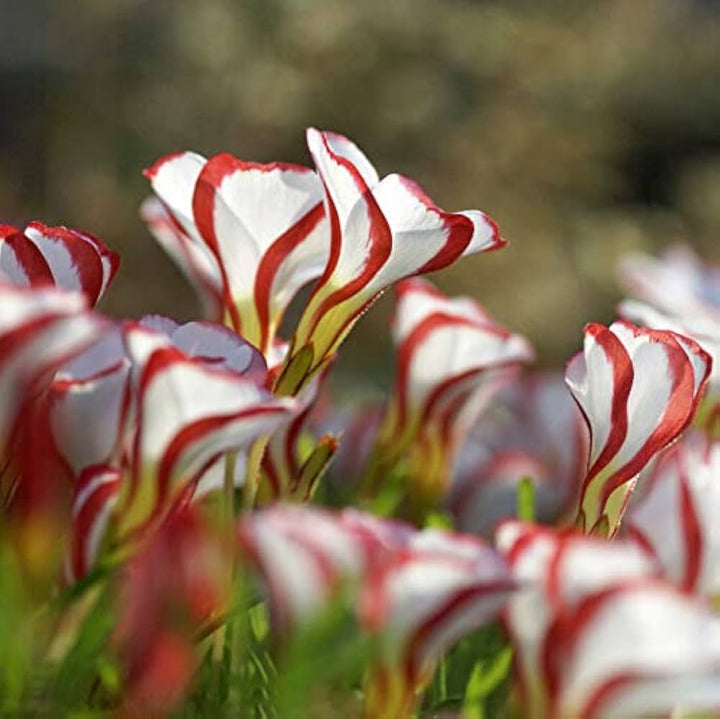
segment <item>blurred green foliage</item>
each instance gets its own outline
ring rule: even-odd
[[[701,250],[712,251],[720,230],[720,17],[718,3],[686,0],[607,0],[601,3],[570,0],[394,0],[192,0],[4,0],[0,37],[0,85],[4,110],[0,119],[0,220],[20,222],[31,217],[78,226],[101,236],[123,255],[124,266],[104,309],[118,316],[157,311],[187,319],[197,313],[193,295],[137,219],[137,208],[148,189],[139,171],[162,154],[189,147],[208,154],[226,150],[244,158],[309,162],[301,132],[306,125],[337,129],[356,139],[383,172],[398,170],[417,179],[443,207],[479,207],[495,218],[512,245],[497,255],[472,257],[435,278],[447,291],[472,294],[513,329],[526,333],[538,348],[542,362],[562,361],[579,345],[581,326],[590,319],[609,320],[617,296],[612,274],[619,254],[630,249],[653,249],[671,239],[690,238]],[[343,351],[339,372],[387,371],[387,322],[391,305],[386,297],[362,322]]]

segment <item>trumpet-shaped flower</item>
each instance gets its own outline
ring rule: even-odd
[[[222,276],[217,261],[208,248],[191,228],[186,229],[157,197],[149,197],[142,203],[140,215],[156,240],[183,273],[193,288],[200,303],[204,317],[212,322],[222,322],[224,314],[224,306]]]
[[[250,562],[262,575],[268,591],[273,624],[279,633],[285,634],[299,622],[310,618],[325,606],[346,583],[358,581],[370,562],[375,560],[382,546],[376,533],[360,522],[345,522],[343,515],[316,508],[277,505],[253,514],[243,520],[238,531],[240,546]]]
[[[417,478],[417,485],[433,495],[438,494],[447,484],[455,450],[482,409],[509,378],[508,372],[533,358],[533,350],[525,339],[497,325],[478,304],[467,298],[448,299],[423,279],[406,280],[398,286],[398,303],[393,324],[394,337],[397,347],[395,387],[379,437],[379,450],[393,460],[410,450],[411,473]]]
[[[618,321],[609,328],[596,324],[586,326],[584,351],[577,354],[568,365],[565,380],[588,422],[591,438],[588,471],[581,490],[578,522],[587,531],[597,531],[612,537],[617,531],[638,474],[657,453],[680,435],[692,420],[705,390],[711,367],[711,359],[693,340],[673,332],[640,329],[627,322]]]
[[[497,617],[516,588],[505,561],[492,549],[478,538],[427,529],[408,536],[383,564],[367,576],[360,605],[360,617],[367,631],[380,635],[381,656],[369,674],[366,684],[368,716],[388,719],[410,717],[421,693],[431,679],[438,661],[456,641]]]
[[[649,552],[634,543],[617,541],[611,544],[596,538],[591,538],[569,531],[562,533],[543,527],[514,520],[507,520],[499,525],[496,534],[497,547],[507,559],[520,589],[509,601],[505,617],[507,627],[516,650],[515,667],[528,717],[540,719],[548,715],[552,694],[551,680],[548,676],[547,658],[554,650],[553,625],[557,618],[574,609],[585,598],[627,581],[658,576],[661,570]]]
[[[453,481],[446,503],[455,518],[458,529],[488,536],[500,520],[516,514],[518,484],[524,478],[532,479],[535,492],[535,517],[542,522],[553,522],[573,507],[579,485],[584,476],[588,442],[586,426],[560,375],[542,373],[526,376],[503,391],[497,400],[479,420],[463,445],[453,468]]]
[[[147,521],[156,519],[186,490],[191,490],[199,476],[219,457],[228,452],[245,450],[260,436],[270,433],[294,408],[293,401],[274,398],[254,381],[234,371],[215,367],[202,358],[191,358],[172,346],[166,346],[166,340],[156,333],[130,327],[128,344],[131,354],[139,369],[137,381],[137,426],[131,461],[132,475],[118,509],[122,521],[123,533],[137,529]],[[247,363],[253,362],[251,352]]]
[[[323,272],[329,254],[329,236],[322,203],[322,187],[315,173],[308,168],[282,163],[262,164],[242,161],[227,154],[216,155],[208,160],[194,153],[186,152],[159,159],[146,173],[156,194],[172,217],[173,222],[166,222],[152,206],[145,212],[156,235],[189,276],[210,308],[217,295],[217,280],[219,275],[225,314],[232,328],[268,356],[282,315],[298,290]]]
[[[39,222],[32,222],[22,231],[8,225],[0,225],[0,278],[17,286],[30,286],[53,285],[61,289],[82,292],[91,305],[96,305],[119,268],[119,256],[104,246],[101,241],[88,233],[63,227],[49,227]]]
[[[679,706],[690,707],[699,712],[720,709],[720,619],[707,604],[662,582],[645,580],[607,590],[587,598],[558,620],[552,630],[552,642],[547,658],[549,683],[552,695],[551,719],[649,719],[669,715]]]
[[[292,343],[288,365],[295,359],[306,371],[306,377],[330,359],[359,316],[381,292],[400,279],[443,268],[463,255],[499,248],[504,244],[493,221],[481,212],[473,210],[454,213],[445,212],[436,206],[416,183],[397,174],[391,174],[381,180],[370,162],[356,145],[342,135],[308,129],[307,142],[325,191],[325,206],[330,225],[330,258],[305,309]]]
[[[298,408],[289,421],[285,423],[270,437],[262,462],[264,484],[259,488],[262,499],[308,501],[311,497],[318,482],[330,463],[338,447],[338,440],[334,434],[324,433],[316,442],[310,431],[309,418],[316,403],[327,372],[323,372],[313,378],[308,386],[297,396]],[[315,443],[311,449],[303,451],[302,444],[309,441]]]
[[[332,512],[313,508],[276,505],[245,518],[239,528],[239,540],[245,556],[260,571],[268,590],[274,626],[283,634],[299,622],[317,614],[344,587],[351,589],[350,598],[364,631],[379,638],[380,654],[368,677],[367,715],[399,719],[411,713],[420,691],[424,689],[439,658],[456,640],[497,616],[515,587],[505,562],[485,543],[473,537],[432,530],[418,532],[408,525],[351,510]]]
[[[685,315],[677,318],[646,303],[633,300],[624,300],[616,310],[621,317],[639,325],[654,329],[671,331],[693,339],[712,358],[712,366],[708,382],[707,396],[697,414],[697,422],[701,424],[712,422],[716,407],[720,401],[720,319],[702,315]]]
[[[632,506],[626,521],[630,534],[651,550],[660,561],[667,576],[685,588],[715,598],[720,597],[720,529],[717,518],[720,507],[720,443],[710,439],[703,433],[695,430],[660,456],[643,477],[644,490],[637,503]]]

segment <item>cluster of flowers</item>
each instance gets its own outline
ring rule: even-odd
[[[31,570],[59,545],[64,553],[64,583],[74,585],[109,563],[120,567],[120,615],[112,638],[124,668],[123,706],[128,714],[172,710],[191,681],[198,657],[196,639],[203,628],[221,625],[236,565],[263,584],[278,644],[341,594],[348,595],[359,629],[379,641],[364,687],[368,717],[410,717],[444,652],[468,632],[501,619],[514,649],[518,697],[526,716],[541,719],[654,716],[720,707],[720,617],[712,609],[720,594],[720,452],[717,417],[720,381],[711,359],[720,353],[720,271],[705,268],[687,249],[673,249],[661,260],[635,256],[623,265],[623,278],[636,300],[621,303],[615,324],[586,326],[584,348],[569,362],[565,377],[523,371],[534,355],[528,340],[503,328],[473,299],[446,297],[419,275],[445,267],[463,256],[504,246],[495,223],[481,211],[444,212],[412,181],[395,173],[382,178],[350,139],[311,129],[306,137],[315,168],[246,162],[225,154],[206,159],[189,151],[162,158],[146,172],[155,195],[141,209],[150,230],[187,276],[204,308],[204,319],[182,325],[159,315],[116,324],[93,310],[119,268],[117,255],[88,233],[32,223],[23,230],[0,225],[0,435],[5,463],[2,486],[11,537],[22,545]],[[371,303],[393,284],[398,296],[392,330],[397,349],[395,383],[386,403],[341,414],[320,401],[327,372],[344,338]],[[405,489],[396,512],[417,522],[430,510],[445,509],[458,532],[375,516],[359,509],[325,510],[307,504],[332,461],[366,508],[391,478]],[[290,341],[277,336],[282,317],[299,289],[314,284]],[[533,484],[537,523],[514,518],[518,486]],[[52,548],[37,540],[53,526]]]

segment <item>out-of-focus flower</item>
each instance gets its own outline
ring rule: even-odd
[[[620,719],[626,717],[646,719],[670,715],[678,706],[691,707],[697,712],[720,709],[720,619],[706,603],[663,582],[645,580],[604,591],[586,598],[564,616],[560,616],[552,629],[552,639],[547,657],[548,675],[552,704],[549,716],[558,719]]]
[[[416,531],[411,526],[351,510],[332,512],[313,508],[278,505],[245,518],[239,528],[239,540],[244,553],[261,574],[268,590],[273,623],[282,635],[299,622],[315,616],[344,587],[351,590],[349,598],[363,630],[378,637],[381,651],[368,677],[367,715],[371,717],[408,717],[421,691],[425,688],[438,659],[458,639],[498,615],[515,586],[504,561],[487,544],[473,537],[432,530]]]
[[[397,349],[395,386],[378,440],[378,451],[373,460],[384,467],[406,454],[409,458],[409,473],[418,492],[427,497],[438,497],[447,485],[456,449],[488,401],[502,388],[520,364],[534,359],[533,350],[524,338],[497,325],[478,304],[468,298],[448,299],[423,279],[406,280],[398,286],[398,303],[393,323],[393,331]]]
[[[552,629],[556,619],[573,610],[584,598],[631,580],[659,576],[660,568],[651,555],[638,544],[616,541],[611,544],[603,540],[587,537],[572,531],[562,532],[514,520],[507,520],[498,527],[496,537],[498,548],[507,559],[520,589],[509,601],[505,617],[507,627],[516,650],[515,665],[527,718],[542,719],[548,715],[553,693],[548,670],[548,661],[555,651]]]
[[[630,294],[650,304],[669,316],[677,318],[708,318],[720,322],[720,268],[702,262],[688,245],[671,245],[660,259],[644,254],[626,255],[620,263],[620,277],[623,284]]]
[[[544,522],[556,521],[566,510],[571,509],[584,474],[588,448],[587,429],[580,413],[559,374],[531,374],[508,386],[475,425],[461,449],[453,469],[453,481],[446,504],[455,518],[457,528],[463,531],[489,535],[500,520],[516,514],[518,484],[524,478],[531,478],[535,492],[535,518]]]
[[[152,205],[144,212],[155,234],[192,280],[210,311],[216,302],[219,276],[225,315],[232,328],[268,356],[278,326],[289,303],[301,287],[322,274],[328,259],[329,235],[322,202],[322,188],[316,174],[310,168],[282,163],[263,164],[241,161],[227,154],[216,155],[208,160],[194,153],[186,152],[159,159],[146,173],[156,194],[173,218],[167,222]]]
[[[644,489],[639,501],[632,505],[625,522],[631,535],[651,550],[661,563],[667,576],[686,589],[715,598],[720,597],[720,528],[717,519],[720,508],[720,443],[709,439],[703,432],[693,431],[665,452],[647,469],[647,475],[642,478]]]
[[[26,288],[0,285],[0,404],[0,442],[5,450],[22,405],[31,393],[42,389],[38,383],[48,381],[57,368],[94,341],[107,325],[103,319],[89,311],[85,297],[79,293],[62,291],[52,287]]]
[[[584,351],[577,354],[567,366],[566,380],[588,423],[591,439],[588,471],[581,490],[578,523],[586,531],[612,536],[617,532],[638,474],[657,453],[680,435],[692,420],[705,390],[711,367],[711,358],[693,340],[673,332],[641,329],[625,321],[619,321],[607,328],[596,323],[586,326]]]
[[[121,575],[119,610],[120,615],[113,639],[124,669],[124,696],[120,716],[132,717],[165,715],[176,709],[183,698],[195,670],[196,658],[195,640],[198,630],[206,623],[218,617],[226,606],[228,599],[231,555],[226,544],[206,523],[198,511],[188,507],[171,513],[141,547]]]
[[[277,505],[257,512],[247,517],[240,523],[238,535],[242,551],[264,579],[268,592],[273,625],[280,634],[285,634],[300,621],[310,618],[323,608],[349,582],[358,581],[370,562],[376,560],[381,544],[374,533],[358,522],[345,522],[342,514],[315,508]]]
[[[66,555],[65,568],[64,572],[66,581],[71,583],[85,576],[95,563],[98,558],[103,541],[121,490],[122,474],[119,470],[104,466],[97,466],[86,469],[76,480],[72,505],[71,533],[69,549]]]
[[[473,537],[434,530],[427,530],[409,535],[386,561],[369,574],[364,586],[359,610],[361,620],[367,632],[379,634],[381,646],[380,658],[371,670],[366,682],[366,711],[368,716],[391,719],[411,716],[422,691],[431,679],[437,663],[451,646],[462,637],[496,618],[515,589],[515,583],[504,560],[484,542]]]
[[[331,232],[329,261],[310,298],[299,323],[286,364],[285,384],[281,378],[279,386],[292,393],[330,359],[357,319],[376,297],[393,283],[407,277],[443,268],[463,255],[499,248],[504,244],[494,223],[480,211],[448,213],[437,207],[416,183],[397,174],[391,174],[380,180],[376,170],[357,146],[341,135],[309,129],[307,133],[308,145],[325,191],[325,205]]]
[[[104,246],[100,240],[88,233],[64,227],[49,227],[39,222],[31,222],[23,231],[8,225],[0,225],[0,278],[17,286],[33,286],[53,285],[61,289],[81,292],[91,305],[95,305],[103,295],[119,266],[119,256]]]
[[[709,384],[707,412],[701,411],[698,419],[705,422],[720,399],[720,267],[704,263],[688,245],[671,245],[659,259],[643,254],[628,255],[621,261],[620,270],[621,282],[630,295],[641,301],[625,301],[618,307],[618,314],[635,323],[655,329],[671,330],[692,338],[713,358],[713,370]]]

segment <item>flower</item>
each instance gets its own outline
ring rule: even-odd
[[[219,278],[224,312],[232,328],[268,356],[277,328],[288,305],[299,289],[322,273],[327,261],[329,236],[322,203],[322,187],[316,175],[309,168],[283,163],[262,164],[242,161],[227,154],[216,155],[208,160],[194,153],[185,152],[161,158],[146,173],[156,194],[174,221],[166,222],[153,206],[144,212],[156,234],[201,292],[206,307],[212,308],[216,303]]]
[[[699,419],[704,422],[714,414],[714,408],[720,401],[720,329],[720,267],[703,263],[688,245],[671,245],[659,259],[642,254],[631,254],[622,259],[620,267],[621,283],[636,300],[627,300],[621,303],[618,309],[619,315],[635,323],[655,329],[671,330],[694,339],[713,359],[713,369],[709,384],[707,406],[700,413]]]
[[[268,591],[273,626],[280,635],[285,635],[300,622],[312,618],[332,600],[346,584],[357,581],[382,549],[378,536],[361,523],[345,521],[345,515],[313,507],[285,505],[280,504],[248,515],[239,523],[238,536],[241,549],[247,560],[263,577]]]
[[[5,451],[22,406],[32,393],[44,389],[55,370],[98,338],[106,325],[103,319],[89,310],[84,296],[75,292],[69,292],[52,287],[24,288],[0,284],[0,396],[0,441]]]
[[[157,197],[148,197],[141,206],[140,215],[156,240],[167,253],[190,282],[200,302],[203,314],[206,319],[215,322],[222,322],[224,314],[224,304],[221,272],[215,258],[193,229],[190,235]]]
[[[79,476],[74,486],[72,509],[72,518],[69,550],[66,555],[64,573],[67,582],[72,583],[84,577],[95,564],[100,554],[101,546],[105,536],[122,487],[122,474],[119,470],[104,466],[95,466],[87,469]]]
[[[551,716],[550,707],[553,697],[552,679],[549,674],[556,651],[554,625],[558,618],[572,611],[586,598],[631,581],[659,576],[661,570],[650,554],[641,546],[631,542],[616,541],[611,544],[597,538],[590,538],[572,531],[563,532],[515,520],[505,520],[496,529],[496,542],[499,550],[506,558],[521,590],[510,599],[505,614],[505,623],[516,651],[515,668],[522,692],[526,715],[531,719]]]
[[[642,479],[644,488],[637,502],[633,503],[626,519],[627,532],[651,551],[658,558],[667,576],[686,589],[713,598],[720,597],[720,535],[718,531],[717,516],[720,509],[720,444],[697,430],[687,435],[661,455],[645,472]]]
[[[239,525],[238,536],[244,557],[261,573],[268,591],[273,626],[282,637],[299,623],[313,618],[346,588],[349,603],[365,633],[378,637],[380,652],[366,680],[366,711],[369,716],[399,719],[410,715],[420,692],[424,690],[440,657],[456,640],[497,616],[515,587],[505,562],[482,539],[435,530],[418,531],[408,525],[352,510],[336,512],[314,508],[277,505],[245,517]]]
[[[706,603],[663,582],[645,580],[607,590],[587,598],[558,620],[552,631],[552,647],[548,659],[549,677],[552,699],[551,717],[559,719],[584,719],[632,717],[643,719],[665,716],[682,706],[698,711],[719,710],[720,703],[720,619]]]
[[[409,534],[384,563],[368,575],[360,601],[360,620],[369,633],[378,635],[380,640],[380,657],[370,671],[366,683],[366,710],[368,716],[391,719],[411,716],[420,694],[430,682],[438,661],[459,639],[497,617],[516,588],[505,561],[488,545],[476,538],[432,529]]]
[[[104,246],[100,240],[88,233],[64,227],[49,227],[39,222],[32,222],[22,231],[8,225],[0,225],[0,278],[17,286],[30,286],[53,285],[62,289],[82,292],[90,305],[95,305],[101,298],[119,267],[119,256]]]
[[[560,374],[536,373],[523,377],[503,390],[495,402],[478,420],[460,450],[453,468],[453,480],[446,501],[459,530],[490,536],[499,520],[516,514],[518,485],[523,478],[531,479],[534,489],[536,519],[550,524],[575,507],[576,495],[584,475],[588,446],[587,430],[581,414],[568,392]]]
[[[391,174],[381,180],[371,163],[353,142],[339,134],[311,129],[307,130],[307,142],[325,191],[325,206],[330,225],[330,257],[324,272],[315,286],[295,333],[286,365],[285,381],[282,376],[278,385],[291,394],[329,360],[361,314],[381,292],[399,279],[443,268],[463,255],[500,248],[505,244],[492,220],[477,210],[449,213],[437,207],[417,184],[401,175]]]
[[[613,536],[618,529],[637,476],[655,454],[679,436],[692,420],[705,390],[711,367],[711,359],[693,340],[673,332],[641,329],[625,321],[619,321],[607,328],[596,323],[586,326],[584,351],[576,354],[567,366],[566,381],[589,426],[591,441],[588,469],[581,491],[578,522],[585,530]]]
[[[196,639],[199,630],[222,614],[228,603],[231,557],[227,546],[195,507],[186,507],[170,513],[154,533],[148,536],[119,576],[119,618],[113,634],[113,643],[123,668],[124,690],[120,715],[129,717],[165,715],[178,708],[189,686],[199,658]]]
[[[72,360],[60,367],[49,388],[50,426],[55,446],[73,475],[78,478],[85,469],[99,465],[121,466],[125,431],[132,408],[132,395],[129,379],[131,363],[126,354],[120,327],[111,324],[102,334],[100,338]]]
[[[397,346],[395,387],[380,432],[376,457],[376,474],[383,474],[388,465],[408,453],[410,466],[409,473],[420,495],[438,497],[447,486],[456,448],[490,399],[514,374],[515,367],[534,358],[533,350],[523,337],[511,333],[494,322],[480,305],[467,298],[448,299],[425,280],[411,279],[397,285],[398,301],[393,324],[393,334]],[[368,483],[376,483],[374,476]]]
[[[621,259],[620,272],[621,282],[631,295],[648,303],[667,315],[677,318],[712,318],[720,322],[720,267],[704,264],[689,246],[677,244],[669,247],[659,259],[640,253],[627,255]]]
[[[122,535],[134,533],[149,522],[158,520],[167,509],[187,491],[191,491],[202,473],[225,453],[246,450],[261,436],[268,434],[295,408],[292,400],[275,398],[249,378],[233,371],[213,366],[206,359],[188,356],[173,346],[159,334],[129,325],[126,331],[128,349],[137,369],[137,425],[131,460],[131,474],[118,507]],[[245,359],[251,365],[253,355],[250,351]]]
[[[311,497],[319,480],[327,469],[339,446],[337,437],[330,433],[325,433],[316,441],[310,432],[310,414],[316,405],[327,371],[315,376],[307,387],[297,396],[298,408],[289,420],[277,429],[269,439],[262,461],[263,476],[259,489],[260,499],[308,501]],[[303,450],[302,444],[312,442],[312,450]]]

